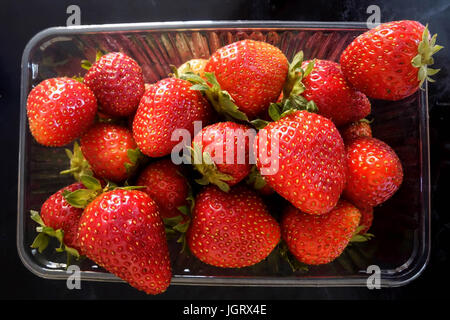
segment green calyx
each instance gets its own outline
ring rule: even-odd
[[[202,185],[213,184],[219,187],[222,191],[227,192],[231,189],[227,182],[233,179],[233,177],[227,174],[220,172],[217,167],[213,160],[208,152],[202,152],[202,146],[195,143],[194,142],[194,146],[191,150],[192,163],[194,167],[202,176],[201,178],[195,180],[198,184]]]
[[[106,190],[112,187],[108,182],[107,187],[103,188],[99,180],[90,175],[81,175],[79,181],[84,185],[86,189],[78,189],[72,192],[67,190],[63,191],[62,195],[69,204],[74,207],[83,209],[93,200],[99,195]]]
[[[371,124],[374,122],[374,118],[370,119],[371,120],[364,118],[359,120],[356,122]]]
[[[81,60],[81,67],[86,70],[88,70],[92,67],[92,63],[88,60],[84,59],[86,60]],[[105,54],[101,51],[99,49],[96,53],[96,57],[95,62],[96,62]]]
[[[137,149],[128,149],[127,151],[127,155],[130,162],[125,162],[124,165],[128,174],[131,175],[138,166],[139,163],[142,158],[143,160],[144,155],[140,152],[139,148],[135,148]]]
[[[305,91],[305,87],[301,80],[310,74],[314,67],[315,59],[308,63],[305,69],[302,68],[303,60],[304,56],[303,51],[299,51],[294,57],[289,66],[287,78],[283,88],[283,100],[287,100],[292,95],[301,95]]]
[[[318,112],[318,108],[313,101],[309,101],[304,97],[302,95],[306,88],[302,81],[306,77],[312,72],[315,62],[315,58],[307,64],[305,68],[302,68],[303,60],[304,56],[303,51],[299,51],[294,57],[289,66],[287,78],[283,88],[283,98],[281,102],[277,104],[277,108],[269,108],[269,114],[275,121],[296,110],[306,110],[310,112]]]
[[[31,219],[40,225],[35,230],[39,233],[34,240],[30,247],[37,249],[40,254],[48,247],[50,237],[56,238],[59,241],[60,245],[56,250],[58,252],[66,252],[67,256],[67,266],[69,266],[72,258],[74,257],[78,260],[80,256],[79,252],[75,249],[66,245],[63,240],[64,236],[64,232],[61,228],[56,230],[50,227],[46,226],[38,212],[30,209]]]
[[[254,165],[251,170],[246,180],[246,183],[251,186],[256,190],[260,190],[265,187],[267,183],[261,175],[259,171],[256,166],[257,165]]]
[[[92,176],[88,175],[83,175],[80,177],[80,181],[85,187],[85,189],[78,189],[72,192],[65,190],[62,194],[66,201],[72,206],[76,208],[81,208],[83,209],[91,202],[102,193],[118,189],[125,190],[131,190],[142,189],[146,186],[130,186],[128,185],[121,187],[110,181],[107,181],[106,187],[102,187],[100,181]]]
[[[70,161],[70,168],[66,170],[60,172],[60,174],[72,174],[76,181],[81,182],[81,176],[87,175],[92,177],[93,173],[89,163],[84,157],[81,150],[79,143],[75,142],[73,147],[73,151],[68,149],[64,149]]]
[[[366,242],[370,240],[375,237],[373,234],[369,233],[360,234],[360,232],[367,226],[361,225],[359,226],[358,226],[353,234],[352,238],[350,239],[350,243],[355,243]]]
[[[184,74],[184,72],[180,72],[178,68],[174,65],[170,64],[169,66],[172,71],[172,72],[167,75],[170,77],[180,78],[181,79],[180,75]],[[192,73],[191,71],[188,72]]]
[[[192,69],[191,66],[190,62],[188,61],[180,66],[179,68],[175,68],[177,67],[173,65],[170,65],[171,68],[173,73],[172,72],[172,76],[179,78],[183,78],[181,76],[185,74],[195,74]]]
[[[188,197],[186,197],[187,205],[176,207],[181,214],[177,216],[170,218],[164,218],[163,220],[167,236],[172,237],[178,235],[177,243],[181,243],[182,247],[180,251],[182,253],[190,253],[187,245],[186,234],[188,230],[190,225],[195,204],[195,198],[194,198],[191,186],[189,185]]]
[[[217,112],[229,120],[249,121],[247,115],[241,111],[234,101],[230,94],[226,91],[221,89],[220,85],[215,77],[214,73],[206,72],[204,73],[206,80],[194,73],[190,72],[186,72],[182,74],[177,73],[177,76],[192,83],[191,90],[197,90],[203,93],[216,111]]]
[[[432,82],[436,82],[430,76],[434,75],[440,71],[440,69],[433,69],[428,67],[434,63],[433,55],[444,47],[436,44],[437,33],[430,38],[430,34],[427,25],[424,30],[422,36],[422,40],[419,44],[418,49],[418,53],[411,61],[412,66],[418,68],[418,81],[420,81],[419,85],[421,88],[425,80]]]
[[[74,76],[71,78],[81,83],[85,82],[84,81],[84,78],[78,75],[79,76]]]
[[[309,62],[305,68],[302,68],[303,58],[303,51],[299,51],[294,57],[289,66],[288,73],[282,92],[283,92],[283,98],[281,102],[271,103],[268,109],[268,114],[273,121],[276,121],[298,110],[305,110],[310,112],[317,113],[318,109],[313,100],[309,101],[304,97],[302,95],[306,88],[302,81],[307,76],[310,74],[314,67],[315,59]],[[256,119],[250,122],[255,128],[260,129],[264,128],[269,122],[261,119]]]

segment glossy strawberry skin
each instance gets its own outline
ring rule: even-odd
[[[353,141],[354,140],[360,137],[372,137],[372,131],[371,127],[369,123],[365,121],[357,121],[349,124],[343,127],[339,130],[343,139],[345,144],[347,145]]]
[[[279,242],[280,238],[280,228],[277,222],[269,213],[261,198],[253,191],[242,186],[236,186],[226,193],[214,186],[207,186],[196,197],[192,221],[186,235],[188,244],[192,253],[203,262],[215,266],[227,268],[238,268],[253,265],[266,258]]]
[[[189,204],[186,199],[189,194],[189,185],[187,179],[182,175],[178,166],[172,163],[170,159],[163,159],[152,163],[142,170],[135,185],[147,187],[141,190],[145,192],[157,203],[162,218],[170,218],[180,215],[180,211],[176,208]]]
[[[127,282],[132,286],[149,294],[157,294],[165,291],[169,285],[171,278],[171,270],[168,247],[163,224],[156,204],[146,193],[136,190],[123,190],[117,189],[102,194],[95,199],[85,208],[78,231],[78,237],[83,253],[96,263]]]
[[[46,226],[53,228],[54,230],[61,229],[64,233],[63,241],[65,245],[75,249],[79,251],[80,250],[77,238],[77,234],[79,221],[83,212],[83,209],[73,207],[64,199],[63,192],[66,190],[72,192],[79,189],[85,189],[82,183],[75,183],[61,189],[49,197],[42,206],[40,214],[42,219]]]
[[[146,83],[145,82],[144,89],[145,87],[145,92],[151,88],[154,84]]]
[[[217,50],[210,58],[205,68],[205,72],[210,72],[214,73],[222,89],[228,91],[231,96],[234,100],[240,111],[244,112],[249,118],[253,118],[266,110],[271,102],[275,102],[279,96],[287,76],[288,68],[288,60],[279,49],[265,42],[249,40],[244,40],[232,43]]]
[[[133,138],[132,132],[127,128],[118,125],[103,123],[97,123],[82,136],[80,141],[80,145],[83,155],[89,163],[92,169],[97,177],[117,182],[127,179],[132,172],[131,170],[127,171],[125,163],[132,164],[126,152],[130,149],[136,149],[137,146]]]
[[[401,184],[403,179],[403,172],[402,165],[394,150],[385,143],[375,138],[362,137],[355,140],[347,146],[347,163],[348,169],[347,182],[343,195],[358,207],[374,207],[386,201],[397,191]]]
[[[373,213],[373,208],[371,207],[368,207],[364,208],[359,208],[361,215],[359,226],[364,226],[364,228],[360,230],[359,234],[363,234],[367,233],[370,229],[372,225],[374,216]]]
[[[64,77],[62,78],[53,78],[45,80],[32,89],[27,100],[27,114],[30,131],[37,142],[45,146],[58,147],[68,144],[77,138],[93,124],[97,110],[97,102],[93,93],[88,87],[73,79]]]
[[[97,98],[100,108],[103,112],[113,116],[128,116],[135,112],[145,89],[143,76],[141,67],[130,57],[122,53],[114,52],[102,56],[89,70],[84,78],[84,82],[94,93]]]
[[[260,130],[254,144],[256,159],[256,164],[268,185],[283,197],[304,212],[312,214],[323,214],[330,211],[336,204],[344,188],[346,177],[345,148],[341,136],[332,121],[319,115],[305,111],[296,111],[274,122],[268,124],[264,129]],[[278,144],[278,154],[274,148]]]
[[[225,182],[230,186],[235,185],[244,179],[249,173],[253,165],[250,163],[249,146],[253,141],[256,134],[254,130],[248,126],[229,121],[226,122],[220,122],[207,126],[200,131],[194,138],[192,146],[197,145],[202,146],[202,152],[208,152],[213,159],[216,158],[219,160],[215,163],[220,172],[230,175],[233,179]],[[215,152],[222,150],[221,155]]]
[[[369,99],[362,93],[354,89],[348,84],[343,75],[339,64],[332,61],[316,59],[312,72],[306,77],[302,81],[306,88],[302,95],[309,100],[313,100],[316,104],[319,110],[319,114],[332,120],[336,126],[341,126],[346,124],[366,117],[371,111],[371,105]],[[311,61],[305,61],[302,66],[305,67]]]
[[[343,52],[340,59],[342,70],[347,80],[358,90],[364,93],[371,98],[395,101],[408,97],[419,89],[418,69],[411,65],[411,61],[418,53],[418,48],[425,27],[417,21],[404,20],[384,23],[358,36]]]
[[[290,251],[300,262],[311,265],[319,265],[328,263],[339,257],[348,244],[360,222],[361,213],[355,206],[344,200],[340,200],[334,209],[324,215],[312,215],[304,213],[292,206],[287,207],[283,215],[281,224],[282,236]]]
[[[171,141],[171,136],[174,131],[178,129],[186,129],[192,135],[194,132],[194,121],[201,121],[204,126],[212,119],[212,111],[207,100],[202,95],[199,91],[189,89],[192,85],[187,81],[176,78],[166,78],[158,82],[148,90],[142,98],[138,109],[133,121],[133,134],[141,152],[150,157],[161,157],[170,154],[173,148],[180,141]]]

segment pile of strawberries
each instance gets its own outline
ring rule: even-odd
[[[182,244],[183,254],[191,253],[204,263],[221,268],[239,268],[253,265],[266,259],[270,253],[283,247],[301,263],[309,265],[327,264],[337,258],[352,240],[367,238],[373,217],[373,208],[385,202],[399,189],[403,178],[402,164],[392,148],[371,135],[370,121],[364,119],[372,112],[370,99],[399,100],[414,94],[426,79],[439,71],[426,67],[433,62],[432,54],[443,48],[435,44],[436,36],[430,37],[427,28],[415,21],[398,21],[383,24],[357,37],[343,52],[339,63],[316,59],[304,61],[301,50],[290,62],[279,49],[265,42],[244,40],[221,47],[207,59],[195,59],[186,62],[166,78],[152,84],[145,84],[141,68],[135,60],[119,52],[99,54],[95,63],[81,62],[88,71],[82,78],[59,77],[45,80],[32,89],[28,97],[27,110],[30,131],[37,142],[45,146],[60,147],[74,143],[73,151],[66,149],[71,167],[62,173],[72,174],[77,181],[51,195],[38,212],[32,211],[31,217],[38,223],[38,234],[32,246],[42,252],[48,245],[50,235],[60,241],[59,251],[66,251],[68,256],[85,256],[138,289],[152,295],[164,292],[169,285],[172,275],[167,238],[175,235]],[[269,212],[266,200],[279,197],[278,212]]]

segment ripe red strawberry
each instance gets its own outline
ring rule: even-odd
[[[133,132],[134,138],[141,152],[151,157],[161,157],[170,154],[173,147],[180,142],[171,140],[172,133],[178,129],[185,129],[192,135],[194,131],[194,121],[202,121],[204,126],[212,118],[212,112],[208,102],[199,91],[191,90],[191,85],[188,81],[176,78],[166,78],[158,82],[143,96],[133,122]]]
[[[38,222],[42,228],[41,233],[36,239],[32,246],[39,249],[39,251],[43,251],[48,244],[48,240],[41,239],[42,237],[51,236],[58,237],[56,233],[57,229],[62,231],[62,239],[61,248],[69,247],[80,252],[79,244],[77,238],[77,232],[80,218],[84,210],[70,205],[63,196],[64,192],[72,192],[81,189],[86,189],[82,183],[75,183],[61,189],[49,197],[44,203],[41,208],[40,217],[38,212],[32,211],[32,219]]]
[[[340,132],[345,144],[347,145],[357,138],[362,137],[372,137],[372,132],[370,124],[370,122],[364,119],[357,121],[349,124],[340,129]]]
[[[153,85],[154,84],[145,83],[144,88],[145,86],[145,92],[150,89]]]
[[[432,55],[441,49],[441,46],[435,45],[436,35],[430,39],[429,32],[423,25],[416,21],[404,20],[384,23],[358,36],[343,52],[340,59],[342,70],[347,80],[358,90],[372,98],[396,101],[409,96],[416,92],[425,79],[430,80],[430,76],[440,71],[426,67],[433,63]]]
[[[127,282],[132,286],[149,294],[157,294],[165,291],[169,285],[171,278],[171,270],[168,247],[163,223],[156,204],[146,193],[136,190],[127,190],[118,189],[100,194],[85,209],[80,222],[78,233],[78,238],[83,252],[93,261]]]
[[[329,263],[341,255],[341,254],[348,244],[359,224],[361,215],[359,210],[355,206],[344,200],[340,200],[334,209],[324,215],[312,215],[304,213],[292,206],[287,207],[282,218],[281,227],[283,240],[285,241],[290,251],[300,262],[311,265],[317,265]]]
[[[170,218],[180,215],[179,207],[188,205],[187,198],[189,194],[189,185],[187,180],[182,174],[179,169],[179,166],[175,165],[170,159],[163,159],[152,163],[142,170],[135,185],[147,187],[141,190],[145,192],[157,203],[162,218]]]
[[[356,121],[365,117],[371,112],[371,106],[367,96],[351,87],[344,78],[339,64],[332,61],[316,59],[314,63],[314,68],[302,81],[305,87],[305,91],[302,94],[306,99],[314,101],[319,110],[319,114],[332,120],[336,126],[341,126],[350,122]],[[304,69],[311,61],[305,61],[302,65]]]
[[[97,123],[82,136],[80,141],[82,154],[88,162],[95,175],[100,178],[118,182],[127,179],[133,172],[137,165],[137,161],[139,156],[139,152],[136,144],[133,138],[132,131],[125,127],[117,125],[105,123]]]
[[[113,116],[128,116],[135,112],[145,89],[142,70],[138,63],[130,57],[120,52],[113,52],[102,56],[89,70],[84,77],[84,82],[94,93],[97,98],[100,110]]]
[[[359,232],[360,235],[366,234],[372,226],[374,214],[373,216],[373,208],[371,207],[367,207],[365,208],[359,208],[360,214],[361,212],[361,217],[360,222],[358,227],[362,229]]]
[[[30,131],[37,142],[45,146],[58,147],[63,146],[71,142],[77,138],[93,124],[97,110],[97,104],[96,99],[92,91],[85,85],[73,79],[64,77],[62,78],[54,78],[45,80],[32,89],[27,100],[27,114]]]
[[[332,121],[319,115],[305,111],[295,111],[276,121],[270,123],[258,133],[255,143],[256,164],[269,186],[295,206],[304,212],[312,214],[323,214],[330,211],[336,204],[344,187],[346,174],[345,149],[341,136]]]
[[[214,74],[222,90],[227,91],[241,112],[242,112],[249,118],[253,118],[268,109],[270,102],[275,102],[280,94],[288,71],[288,61],[284,54],[277,48],[265,42],[249,40],[242,40],[228,45],[218,49],[210,58],[205,68],[205,72],[215,73]]]
[[[215,266],[229,268],[236,268],[254,265],[267,257],[279,242],[280,238],[280,228],[277,222],[269,213],[261,198],[253,191],[243,186],[236,186],[227,193],[222,191],[215,186],[207,186],[196,196],[192,220],[186,235],[189,248],[194,255],[205,263]]]
[[[403,172],[401,163],[394,150],[385,143],[375,138],[361,137],[350,143],[347,147],[347,163],[348,169],[347,178],[347,182],[343,195],[358,207],[373,207],[382,203],[388,199],[397,191],[401,184],[403,179]]]
[[[192,145],[194,156],[193,158],[194,166],[202,175],[201,179],[197,180],[198,183],[203,184],[211,183],[215,184],[224,191],[228,191],[230,186],[235,185],[241,181],[249,174],[252,167],[249,155],[249,147],[253,142],[256,135],[256,131],[248,126],[229,121],[225,122],[219,122],[205,127],[195,136]]]

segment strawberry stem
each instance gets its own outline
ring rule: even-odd
[[[70,149],[65,149],[66,154],[70,161],[70,168],[66,170],[61,171],[60,174],[72,174],[77,181],[81,182],[81,176],[85,175],[92,176],[93,174],[92,170],[89,163],[84,157],[81,150],[79,145],[76,141],[73,146],[73,151],[69,150]]]
[[[217,167],[210,155],[210,154],[206,152],[202,152],[202,146],[195,143],[194,142],[194,146],[191,150],[192,157],[192,161],[194,168],[203,176],[200,178],[195,180],[198,184],[202,185],[206,185],[210,183],[214,184],[219,187],[222,191],[227,192],[231,189],[227,182],[233,179],[233,177],[227,174],[220,172]]]

